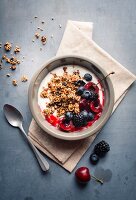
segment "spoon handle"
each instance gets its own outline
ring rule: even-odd
[[[22,132],[27,140],[33,151],[34,152],[37,159],[39,163],[39,165],[40,165],[42,170],[45,171],[49,170],[49,164],[46,160],[42,155],[32,143],[28,137],[25,131],[24,130],[24,129],[22,125],[19,127]]]

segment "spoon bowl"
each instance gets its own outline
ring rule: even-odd
[[[5,104],[3,108],[4,113],[6,118],[10,125],[11,125],[15,127],[20,127],[23,121],[23,117],[21,113],[14,107],[12,105],[6,104]]]
[[[3,108],[4,113],[6,118],[10,125],[13,125],[11,126],[16,127],[20,129],[24,135],[26,139],[33,151],[42,170],[45,171],[49,170],[49,164],[46,160],[42,155],[32,143],[30,139],[28,137],[24,129],[22,124],[23,122],[23,117],[21,113],[14,107],[12,105],[6,104],[5,104]]]

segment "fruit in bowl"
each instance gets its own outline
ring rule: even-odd
[[[62,131],[70,132],[79,131],[93,125],[97,121],[101,115],[103,109],[104,103],[104,96],[103,89],[99,81],[95,75],[84,68],[80,66],[76,65],[65,65],[58,68],[50,72],[43,81],[39,89],[39,104],[42,113],[45,119],[53,126]]]
[[[79,56],[75,56],[67,56],[57,57],[53,58],[46,63],[33,77],[30,84],[29,89],[29,103],[30,109],[35,120],[40,127],[47,133],[57,138],[68,140],[77,140],[85,138],[90,136],[99,131],[108,119],[112,111],[114,104],[114,92],[113,87],[111,81],[109,77],[105,78],[107,76],[106,72],[102,70],[100,66],[94,63],[90,60],[86,58]]]

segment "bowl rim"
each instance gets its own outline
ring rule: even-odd
[[[61,59],[70,58],[81,59],[93,64],[94,65],[101,71],[104,76],[108,75],[107,74],[100,66],[90,59],[87,58],[83,56],[75,55],[66,55],[62,56],[56,56],[48,60],[40,69],[35,72],[31,80],[28,90],[28,102],[30,109],[31,112],[33,117],[38,124],[42,129],[44,131],[48,134],[56,138],[64,140],[78,140],[86,138],[93,135],[99,131],[104,125],[107,121],[111,114],[114,106],[114,90],[113,85],[110,78],[108,76],[106,79],[108,83],[110,91],[110,95],[111,99],[110,99],[108,108],[107,112],[103,118],[103,119],[99,125],[91,131],[91,135],[90,132],[89,132],[85,134],[77,136],[69,134],[70,135],[66,134],[65,136],[58,134],[55,133],[44,126],[43,125],[40,120],[36,114],[34,110],[33,103],[32,104],[33,89],[35,82],[37,79],[40,73],[51,63],[57,60]]]

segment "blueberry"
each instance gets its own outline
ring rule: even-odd
[[[90,160],[93,165],[94,163],[94,165],[98,163],[99,159],[98,155],[97,155],[94,153],[93,152],[90,156]]]
[[[79,80],[75,82],[75,85],[78,86],[84,86],[86,83],[82,80],[79,79]]]
[[[84,110],[81,112],[79,113],[82,114],[85,120],[88,120],[88,112],[85,110]]]
[[[92,79],[92,78],[91,74],[87,73],[84,75],[84,79],[87,81],[91,81]]]
[[[76,94],[78,95],[82,95],[85,89],[83,86],[81,86],[77,89]]]
[[[88,121],[92,121],[94,118],[94,114],[91,112],[89,112],[88,115]]]
[[[85,99],[89,100],[91,96],[91,94],[89,90],[85,90],[82,95],[81,97]]]
[[[65,118],[67,122],[68,121],[72,120],[73,116],[73,113],[72,112],[68,112],[65,114]]]

